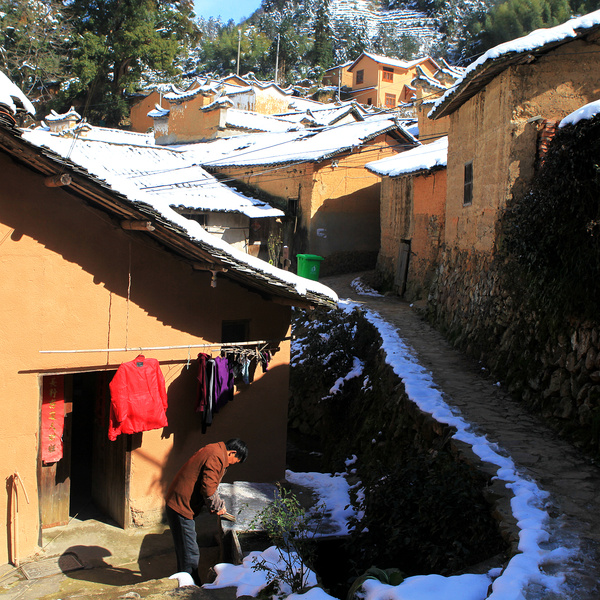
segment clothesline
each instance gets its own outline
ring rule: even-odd
[[[171,346],[139,347],[119,348],[93,349],[65,350],[40,350],[39,353],[83,353],[106,352],[131,352],[136,351],[140,352],[160,350],[182,349],[201,348],[232,348],[244,346],[261,346],[278,343],[292,339],[290,336],[275,340],[264,340],[241,342],[229,342],[206,344],[179,345]]]

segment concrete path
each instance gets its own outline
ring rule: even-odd
[[[478,364],[451,347],[441,334],[427,324],[419,315],[418,311],[397,296],[374,297],[358,294],[350,284],[360,273],[341,276],[322,278],[321,282],[336,291],[340,299],[348,298],[378,313],[382,318],[395,327],[406,344],[413,349],[420,364],[431,372],[434,381],[443,393],[447,403],[460,409],[465,420],[472,424],[477,432],[486,435],[488,440],[494,441],[510,455],[520,471],[535,480],[540,488],[550,493],[548,512],[551,517],[549,525],[550,544],[578,547],[580,551],[568,565],[556,565],[556,571],[567,570],[569,583],[572,593],[569,598],[584,600],[598,600],[600,594],[600,467],[555,434],[536,417],[527,412],[525,408],[509,397],[508,393]],[[531,591],[527,596],[537,600],[540,596]]]

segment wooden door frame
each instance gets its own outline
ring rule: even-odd
[[[73,403],[73,376],[80,374],[100,374],[109,371],[116,371],[115,367],[111,366],[106,368],[98,367],[91,369],[80,369],[61,372],[43,373],[38,376],[39,389],[38,432],[38,439],[41,439],[41,408],[43,400],[43,378],[58,375],[65,377],[65,414],[67,407],[71,408]],[[124,454],[123,459],[123,500],[122,513],[118,519],[113,515],[108,515],[116,521],[124,529],[131,527],[132,521],[130,507],[130,489],[131,457],[133,445],[132,436],[128,435],[121,442]],[[41,444],[38,443],[37,464],[38,482],[37,480],[40,538],[42,540],[42,531],[58,525],[58,523],[46,525],[43,520],[43,499],[42,472],[43,464],[41,454]],[[68,477],[71,478],[71,455],[68,459]],[[67,508],[67,520],[65,524],[70,521],[70,508]],[[106,405],[106,415],[108,415],[110,407]],[[72,493],[69,483],[69,499]],[[107,428],[106,421],[100,425]],[[98,427],[98,423],[94,422],[94,428]],[[70,453],[73,448],[68,448]]]

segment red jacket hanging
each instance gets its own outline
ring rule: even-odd
[[[110,384],[111,399],[110,418],[108,436],[113,442],[120,433],[130,434],[160,428],[168,425],[166,414],[167,404],[167,397],[164,378],[159,363],[156,359],[146,359],[143,355],[139,355],[135,360],[120,365]]]

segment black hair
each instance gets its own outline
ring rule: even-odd
[[[237,438],[232,438],[225,443],[227,451],[233,450],[240,462],[244,462],[247,458],[248,454],[248,449],[246,444],[241,439]]]

